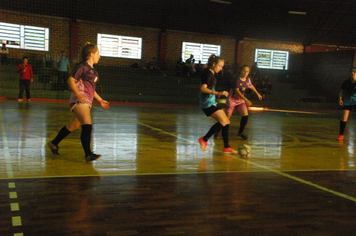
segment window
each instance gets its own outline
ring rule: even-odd
[[[259,68],[274,69],[283,70],[283,69],[287,70],[288,68],[289,52],[287,51],[272,50],[262,49],[256,49],[255,52],[255,62],[257,62],[257,67]]]
[[[197,64],[199,60],[200,60],[202,64],[206,64],[210,55],[213,54],[220,56],[220,45],[216,45],[204,44],[187,42],[183,42],[182,49],[182,58],[184,62],[189,58],[191,54],[194,55],[194,58]]]
[[[115,57],[126,58],[137,59],[141,59],[142,51],[142,38],[123,36],[112,35],[102,34],[98,34],[97,39],[97,45],[99,49],[100,56]]]
[[[14,48],[31,50],[48,51],[49,49],[49,28],[45,28],[32,26],[12,24],[0,22],[0,39],[1,43],[6,43],[8,48]]]

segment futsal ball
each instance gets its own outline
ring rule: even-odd
[[[239,156],[243,158],[249,158],[251,155],[251,147],[245,144],[243,144],[239,146],[238,151]]]

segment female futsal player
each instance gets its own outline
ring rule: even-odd
[[[198,139],[201,148],[203,152],[207,153],[207,142],[210,137],[222,129],[222,133],[224,144],[223,153],[237,153],[237,151],[229,145],[229,128],[230,122],[226,115],[224,111],[217,107],[217,103],[215,100],[215,96],[227,96],[229,92],[225,91],[220,91],[222,92],[215,91],[215,87],[217,80],[215,75],[221,71],[224,65],[224,60],[221,58],[212,54],[209,58],[207,66],[204,71],[201,77],[201,87],[200,108],[205,112],[206,116],[210,116],[218,122],[212,126],[206,135]]]
[[[90,141],[91,142],[92,123],[90,111],[92,104],[94,98],[99,101],[101,106],[105,109],[109,109],[109,103],[101,98],[95,91],[96,85],[99,79],[97,72],[92,65],[97,64],[100,58],[99,51],[97,46],[89,43],[86,43],[82,50],[81,56],[82,62],[73,71],[68,80],[68,84],[72,91],[70,98],[70,109],[73,113],[73,117],[69,124],[68,124],[61,129],[55,139],[47,143],[53,154],[58,155],[58,144],[69,134],[79,128],[80,124],[82,126],[81,141],[85,154],[85,158],[86,162],[94,161],[102,156],[95,154],[91,151]]]
[[[339,104],[342,108],[343,112],[342,116],[340,120],[339,135],[336,139],[340,141],[344,139],[344,132],[346,127],[346,123],[350,115],[350,111],[351,111],[353,107],[356,111],[356,67],[352,67],[350,70],[350,79],[345,80],[342,85],[339,94]]]
[[[248,108],[253,103],[244,96],[247,89],[251,89],[258,96],[259,100],[262,100],[262,96],[258,92],[254,86],[253,86],[249,77],[250,69],[248,65],[243,65],[240,70],[238,74],[233,77],[232,82],[232,87],[230,91],[226,101],[226,106],[225,108],[229,121],[231,117],[235,108],[239,113],[241,117],[240,126],[238,134],[241,138],[247,140],[248,138],[243,132],[248,120]]]

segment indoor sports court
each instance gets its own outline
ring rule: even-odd
[[[340,142],[335,140],[337,132],[338,113],[334,111],[311,111],[259,109],[250,112],[250,120],[247,130],[250,140],[243,140],[237,137],[238,116],[232,117],[230,133],[230,145],[237,148],[240,144],[248,144],[252,149],[252,157],[244,160],[237,155],[222,153],[222,138],[208,140],[208,154],[201,152],[197,139],[204,134],[213,121],[205,116],[198,107],[171,106],[155,105],[149,106],[112,104],[109,110],[104,110],[96,104],[93,109],[93,150],[103,157],[89,164],[85,162],[78,131],[71,134],[60,145],[60,156],[53,156],[46,144],[71,116],[67,103],[34,101],[30,103],[6,100],[0,101],[1,153],[0,185],[1,189],[1,235],[340,235],[352,235],[355,228],[354,220],[356,212],[354,124],[350,123],[345,140]]]
[[[0,8],[0,236],[124,236],[135,235],[154,236],[169,235],[222,236],[339,236],[356,235],[356,116],[354,110],[347,121],[341,119],[346,96],[342,92],[347,90],[348,108],[356,107],[356,10],[355,0],[174,0],[114,0],[52,0],[1,0]],[[217,121],[205,115],[199,105],[203,86],[211,101],[225,108],[228,91],[236,92],[239,79],[244,82],[244,103],[252,102],[248,112],[248,123],[245,114],[233,113],[229,129],[224,128],[224,137],[234,149],[247,144],[253,152],[249,158],[243,158],[238,154],[226,154],[222,132],[208,140],[207,153],[202,152],[198,139],[206,135]],[[76,93],[74,113],[83,119],[82,127],[66,136],[64,127],[72,117],[69,107],[71,91]],[[211,115],[218,114],[221,122],[215,127],[226,127],[227,115],[209,104]],[[244,132],[250,139],[244,140],[240,131],[242,116],[247,124]],[[96,97],[92,109],[85,106],[81,95],[87,95],[85,102]],[[78,84],[85,86],[78,94],[76,90]],[[64,139],[59,143],[52,142],[59,136]],[[110,102],[110,109],[104,110],[106,101]],[[57,144],[60,155],[53,154]],[[241,68],[247,68],[243,78]]]

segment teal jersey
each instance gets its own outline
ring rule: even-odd
[[[215,97],[215,95],[211,94],[201,93],[200,98],[200,107],[201,109],[205,109],[217,104]],[[215,77],[215,73],[214,75],[209,69],[206,69],[203,73],[201,77],[201,84],[207,84],[209,89],[213,91],[215,91],[215,84],[209,85],[208,82],[213,80],[216,81],[216,79],[211,77]]]

